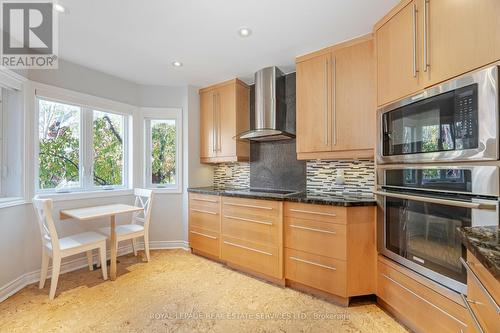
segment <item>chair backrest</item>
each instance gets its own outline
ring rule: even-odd
[[[137,224],[143,224],[145,231],[147,231],[149,227],[151,217],[151,213],[153,196],[153,190],[134,188],[135,202],[135,206],[143,208],[141,211],[134,213],[133,218],[133,222]]]
[[[52,214],[53,203],[51,199],[42,199],[36,196],[33,200],[33,205],[41,233],[42,243],[43,246],[51,245],[53,251],[59,251],[59,240]]]

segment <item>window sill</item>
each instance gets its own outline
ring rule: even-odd
[[[182,189],[176,188],[159,188],[149,187],[148,189],[152,190],[154,194],[182,194]]]
[[[133,195],[134,192],[133,189],[116,189],[112,190],[105,190],[89,191],[58,193],[38,193],[37,195],[42,198],[49,198],[56,202],[60,201],[77,200],[98,198],[105,197],[124,196],[129,195]]]
[[[28,202],[24,199],[21,197],[2,197],[4,198],[0,198],[0,209],[2,208],[6,208],[15,206],[27,204]]]

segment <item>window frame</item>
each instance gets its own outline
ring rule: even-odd
[[[178,108],[142,108],[143,118],[144,141],[143,148],[144,148],[143,181],[144,186],[149,189],[153,189],[155,192],[164,193],[182,193],[182,174],[183,169],[182,160],[183,138],[182,129],[183,131],[182,118],[182,109]],[[151,129],[151,120],[174,120],[176,128],[176,161],[175,184],[159,185],[161,184],[152,184],[151,178],[152,174],[151,165],[152,165],[151,150],[152,146]]]
[[[131,137],[130,132],[131,116],[129,113],[112,110],[111,108],[104,108],[97,105],[91,101],[83,103],[81,100],[49,93],[39,92],[35,90],[34,103],[34,152],[33,156],[34,160],[34,190],[36,194],[55,194],[94,193],[117,190],[125,190],[130,189],[130,177],[131,161],[129,152]],[[47,189],[41,189],[39,182],[39,146],[40,142],[39,137],[39,99],[58,103],[76,106],[80,108],[79,162],[79,178],[80,186],[78,187],[59,190],[55,188]],[[93,181],[93,169],[94,165],[93,152],[93,121],[94,111],[109,113],[122,116],[123,122],[123,155],[122,184],[118,185],[109,185],[103,186],[95,185]]]

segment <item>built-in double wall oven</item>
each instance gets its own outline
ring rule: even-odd
[[[378,202],[378,248],[380,253],[439,283],[459,292],[466,293],[466,272],[459,259],[465,256],[465,250],[458,233],[458,228],[463,227],[486,225],[499,225],[499,169],[495,166],[410,166],[408,167],[386,167],[378,169],[377,176],[379,183],[376,193]]]
[[[459,258],[465,258],[465,249],[458,234],[458,228],[462,227],[499,224],[499,207],[500,185],[498,161],[499,157],[499,109],[498,66],[492,66],[431,88],[418,94],[384,107],[378,110],[377,187],[376,192],[378,203],[378,248],[380,253],[413,270],[457,292],[466,293],[466,272]]]

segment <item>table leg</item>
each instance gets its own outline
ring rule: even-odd
[[[116,277],[117,265],[117,245],[116,228],[115,216],[113,215],[111,216],[110,231],[111,235],[110,236],[111,255],[110,256],[110,279],[115,281]]]

